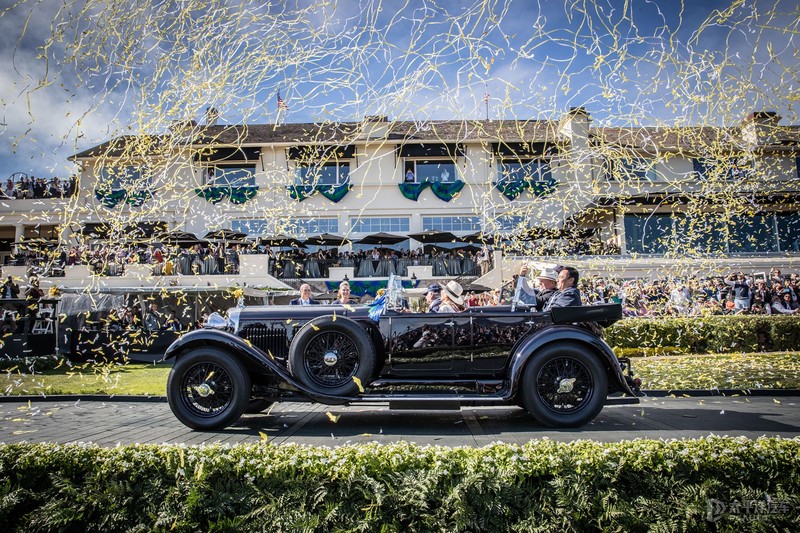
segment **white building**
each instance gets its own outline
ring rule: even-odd
[[[449,231],[459,236],[482,232],[490,238],[527,231],[528,247],[519,253],[520,243],[509,245],[506,254],[547,255],[539,260],[570,261],[589,271],[610,271],[623,276],[662,274],[688,262],[698,271],[737,269],[758,270],[777,265],[795,271],[800,264],[800,212],[798,208],[800,165],[800,126],[782,126],[775,112],[753,112],[737,127],[631,128],[593,127],[588,111],[576,107],[558,121],[488,120],[392,122],[381,116],[350,123],[255,125],[218,125],[176,124],[167,135],[121,137],[72,156],[82,169],[77,197],[69,200],[15,200],[1,204],[0,242],[56,232],[56,226],[70,226],[62,240],[84,227],[160,224],[201,236],[211,229],[228,228],[255,236],[285,233],[303,237],[326,232],[343,235],[354,241],[378,231],[404,235],[429,230]],[[508,275],[514,265],[500,262],[492,283]]]

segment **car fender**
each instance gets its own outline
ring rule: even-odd
[[[622,391],[631,396],[636,396],[626,381],[620,364],[612,349],[599,337],[591,332],[576,326],[568,325],[560,325],[546,328],[523,340],[514,350],[509,363],[509,396],[515,396],[519,388],[519,383],[525,366],[538,350],[551,343],[568,342],[582,344],[588,347],[591,352],[600,357],[604,365],[611,370],[609,377]]]
[[[167,349],[164,358],[166,360],[179,356],[184,351],[203,346],[217,346],[242,362],[246,368],[254,366],[258,368],[277,375],[281,380],[294,387],[311,399],[323,403],[335,404],[340,403],[345,403],[350,399],[342,397],[322,395],[310,390],[294,378],[289,371],[265,353],[247,341],[227,331],[212,329],[201,329],[187,333],[177,340]]]

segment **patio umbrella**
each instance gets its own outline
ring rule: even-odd
[[[49,240],[42,238],[31,238],[29,239],[25,239],[18,241],[13,242],[13,244],[23,249],[37,250],[44,248],[51,248],[59,246],[59,241],[55,240]]]
[[[499,235],[495,233],[488,233],[476,232],[459,238],[457,239],[461,242],[473,244],[488,244],[496,242],[499,238]]]
[[[94,239],[106,239],[111,228],[104,223],[85,223],[83,227],[80,229],[79,233],[84,236]]]
[[[426,249],[430,249],[438,251],[465,251],[476,252],[482,249],[477,246],[470,244],[461,243],[457,243],[456,245],[448,247],[442,246],[438,246],[434,244],[425,247]]]
[[[310,237],[304,241],[305,245],[335,246],[341,246],[345,244],[349,244],[351,241],[345,237],[328,233],[324,233],[319,235]]]
[[[246,242],[247,233],[237,232],[230,229],[218,229],[220,230],[210,231],[203,237],[213,242],[219,242],[240,244]]]
[[[207,244],[207,241],[198,239],[197,236],[191,233],[179,230],[173,230],[171,231],[162,233],[156,236],[155,235],[155,240],[166,244],[176,244],[182,246],[198,244]]]
[[[276,235],[258,237],[257,242],[260,244],[279,247],[305,247],[304,243],[298,239],[284,234],[280,234]]]
[[[383,232],[371,234],[355,242],[358,244],[373,245],[392,245],[397,244],[408,239],[409,237],[400,236]]]
[[[436,243],[447,243],[456,241],[459,239],[453,234],[454,233],[434,230],[431,230],[413,234],[409,234],[409,238],[413,239],[423,244]]]

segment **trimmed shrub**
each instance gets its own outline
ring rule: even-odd
[[[688,353],[717,353],[771,351],[788,351],[800,349],[800,317],[735,315],[665,319],[631,319],[619,321],[605,330],[605,341],[618,352],[629,355],[666,355]]]
[[[756,521],[760,530],[792,529],[800,519],[800,442],[796,440],[711,437],[704,439],[666,442],[639,440],[618,443],[533,441],[522,446],[495,444],[482,448],[421,447],[410,443],[358,445],[329,449],[295,445],[275,447],[267,444],[199,447],[138,445],[108,449],[88,445],[0,444],[0,519],[8,531],[139,531],[162,530],[187,531],[249,530],[290,531],[434,531],[735,530],[751,527]],[[735,505],[750,505],[748,513]]]
[[[36,356],[20,358],[13,358],[6,356],[0,356],[0,371],[13,371],[18,370],[21,372],[35,372],[53,369],[61,365],[66,364],[66,358],[59,356],[52,355],[48,356]]]

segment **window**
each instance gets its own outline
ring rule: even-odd
[[[147,166],[126,166],[122,167],[103,167],[100,174],[99,185],[108,187],[113,190],[128,189],[145,189],[150,187],[151,183],[151,174]]]
[[[256,169],[255,165],[216,165],[205,168],[205,184],[221,187],[230,187],[255,186],[255,173]]]
[[[633,214],[625,215],[626,248],[629,253],[662,254],[669,252],[710,254],[729,253],[759,253],[783,251],[800,251],[800,213],[766,213],[751,215],[732,216],[730,221],[726,221],[713,212],[702,215],[687,216],[682,214]]]
[[[529,227],[529,220],[527,216],[517,215],[500,215],[494,220],[495,230],[499,232],[514,232],[527,230]]]
[[[294,235],[313,235],[325,233],[337,234],[339,231],[338,218],[297,218],[290,221],[287,228],[287,232]]]
[[[730,252],[743,252],[747,253],[758,252],[768,252],[777,251],[777,245],[774,227],[774,214],[756,214],[755,215],[733,216],[729,224],[729,236],[728,243]]]
[[[457,179],[457,172],[455,163],[449,159],[434,160],[430,159],[405,159],[405,167],[404,182],[417,183],[431,182],[452,183]]]
[[[625,216],[624,222],[625,226],[626,248],[629,253],[664,254],[670,249],[670,244],[674,231],[672,214],[632,214]]]
[[[296,182],[297,185],[342,185],[349,182],[350,163],[333,161],[322,163],[302,163],[298,162],[295,168]]]
[[[608,180],[625,181],[630,181],[634,180],[643,181],[655,181],[656,176],[653,162],[642,158],[626,158],[622,158],[606,160],[605,171]]]
[[[437,216],[433,217],[422,217],[422,231],[457,231],[474,232],[480,230],[480,218],[476,216]]]
[[[501,159],[498,163],[498,182],[544,181],[550,179],[550,168],[549,163],[540,159]]]
[[[270,234],[268,228],[272,226],[265,219],[251,219],[249,220],[231,220],[231,230],[238,232],[245,233],[249,236],[264,235]]]
[[[727,180],[748,179],[752,176],[753,170],[752,161],[741,157],[733,157],[726,159],[695,158],[691,161],[698,180],[722,179]]]
[[[338,233],[338,218],[299,218],[297,219],[292,219],[283,227],[278,232],[286,233],[292,235],[309,235],[325,233]],[[231,220],[231,230],[246,233],[249,235],[268,235],[276,233],[275,228],[276,226],[275,221],[268,221],[265,219],[248,219],[244,220]]]
[[[780,251],[785,252],[800,252],[800,213],[776,213],[778,236]]]
[[[407,233],[410,231],[409,218],[405,217],[363,217],[351,219],[353,232],[374,233],[382,232],[393,233]]]

